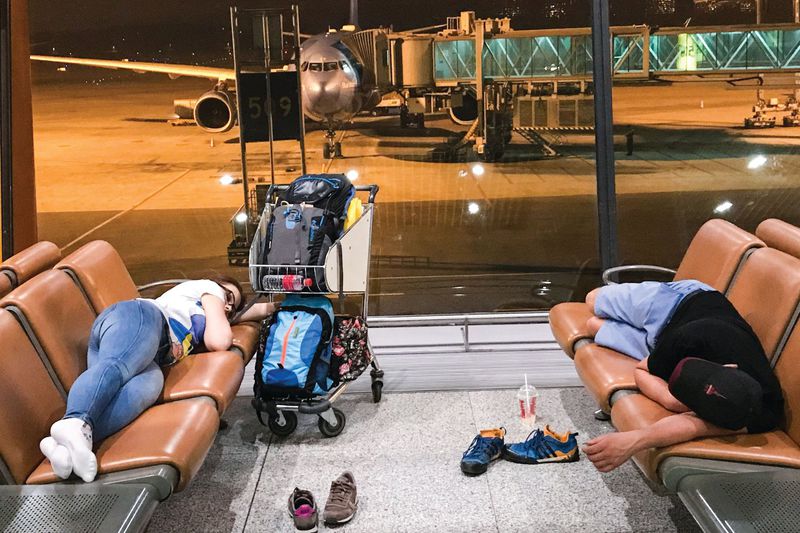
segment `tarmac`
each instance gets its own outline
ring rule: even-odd
[[[359,117],[342,133],[344,158],[329,161],[322,159],[323,131],[307,123],[306,151],[308,172],[358,172],[358,183],[380,185],[373,245],[371,314],[398,314],[546,308],[559,301],[578,298],[599,281],[595,197],[594,139],[592,133],[544,134],[560,155],[551,158],[516,134],[502,162],[481,164],[470,148],[454,149],[466,128],[454,125],[445,115],[427,117],[425,130],[400,128],[398,117]],[[40,238],[55,241],[65,254],[94,239],[107,239],[118,249],[138,284],[166,278],[195,277],[228,270],[226,248],[232,237],[231,218],[244,201],[242,184],[220,185],[221,175],[242,176],[237,130],[211,136],[194,126],[171,126],[172,99],[198,97],[210,87],[207,81],[132,74],[98,75],[96,70],[76,68],[62,74],[50,66],[34,65],[34,121]],[[745,130],[740,126],[755,100],[754,91],[728,91],[723,84],[684,84],[615,87],[614,95],[617,203],[621,261],[676,266],[693,233],[706,219],[720,215],[751,231],[764,218],[776,216],[798,224],[797,206],[800,129]],[[276,183],[287,183],[301,173],[298,142],[282,141],[275,144]],[[269,183],[268,144],[248,145],[248,168],[251,182]],[[625,132],[634,131],[634,155],[625,155]],[[749,169],[757,155],[764,155],[763,165]],[[233,273],[246,281],[247,271],[239,267]]]

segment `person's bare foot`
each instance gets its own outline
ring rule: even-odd
[[[635,452],[634,446],[636,437],[632,430],[631,432],[617,432],[601,435],[587,442],[582,450],[589,459],[600,472],[609,472],[617,468],[629,459]]]

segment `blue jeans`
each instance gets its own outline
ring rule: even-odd
[[[69,391],[65,418],[81,418],[93,428],[93,440],[97,442],[114,433],[131,422],[156,401],[163,387],[163,373],[154,360],[160,351],[169,349],[169,337],[164,328],[165,320],[159,308],[152,302],[137,300],[117,302],[104,310],[94,322],[89,339],[87,369],[76,380]]]

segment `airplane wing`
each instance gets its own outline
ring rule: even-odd
[[[189,65],[129,61],[125,60],[109,60],[35,55],[31,55],[31,60],[67,64],[74,64],[102,68],[131,70],[138,73],[161,73],[166,74],[172,79],[184,76],[210,79],[214,81],[235,81],[235,74],[234,69]]]

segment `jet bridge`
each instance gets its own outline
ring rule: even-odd
[[[441,100],[443,94],[453,119],[465,124],[477,120],[475,127],[476,151],[486,159],[499,159],[512,128],[584,128],[593,126],[592,113],[581,112],[592,105],[592,57],[591,30],[587,28],[521,31],[512,29],[509,19],[475,19],[473,12],[463,12],[461,16],[448,18],[447,28],[435,35],[389,34],[389,58],[392,84],[418,111],[436,107],[420,102],[426,95]],[[620,26],[611,28],[613,57],[612,74],[615,81],[693,76],[727,80],[800,72],[800,24],[663,28],[655,30],[647,26]],[[549,96],[555,101],[542,103]],[[563,107],[560,100],[569,100]]]

